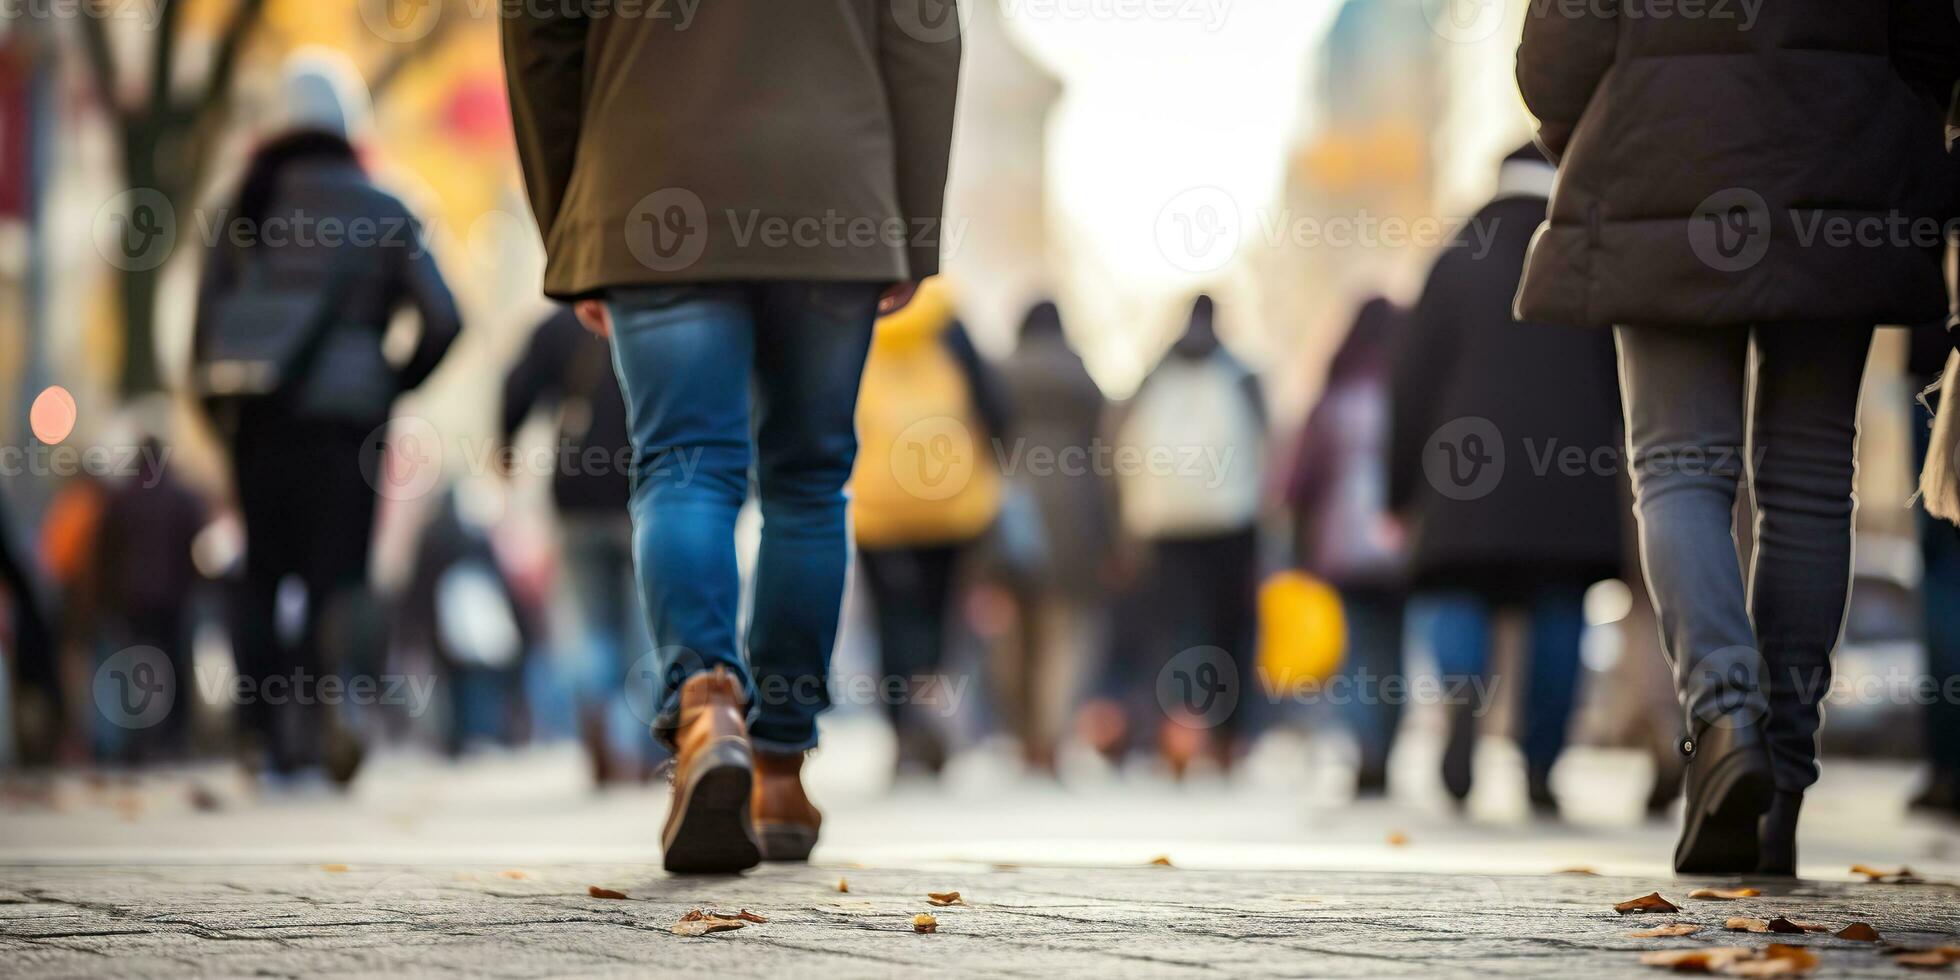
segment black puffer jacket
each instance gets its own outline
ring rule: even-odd
[[[1535,241],[1517,303],[1519,318],[1582,325],[1658,323],[1728,325],[1813,321],[1908,324],[1942,320],[1947,312],[1938,228],[1950,215],[1957,173],[1944,151],[1942,126],[1960,71],[1960,23],[1947,0],[1780,0],[1758,6],[1750,21],[1743,5],[1708,6],[1706,16],[1687,16],[1675,5],[1647,7],[1658,0],[1531,4],[1517,68],[1522,97],[1540,122],[1540,142],[1563,166],[1548,222]]]
[[[193,359],[201,363],[205,356],[209,313],[223,294],[232,290],[327,296],[332,318],[303,375],[294,378],[285,409],[301,418],[330,419],[371,428],[386,420],[396,396],[418,386],[434,371],[462,329],[459,309],[438,268],[421,225],[401,201],[376,185],[360,165],[354,149],[337,135],[302,130],[272,140],[255,154],[241,183],[236,203],[221,215],[223,222],[209,251],[199,291],[200,314],[193,342]],[[416,341],[404,362],[391,365],[382,344],[396,310],[411,306],[421,319]]]
[[[1389,503],[1411,523],[1411,571],[1418,588],[1475,590],[1504,596],[1548,582],[1588,582],[1615,576],[1622,568],[1623,486],[1618,387],[1611,334],[1510,319],[1509,310],[1531,232],[1545,216],[1545,199],[1530,192],[1501,192],[1438,259],[1394,357],[1392,393]],[[1534,165],[1511,160],[1506,173]]]

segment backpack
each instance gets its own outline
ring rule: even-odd
[[[1125,530],[1141,538],[1194,537],[1243,530],[1256,522],[1262,497],[1266,433],[1244,390],[1245,372],[1228,358],[1217,356],[1194,359],[1173,356],[1153,371],[1133,400],[1117,433],[1118,457],[1115,462],[1120,495],[1120,512]]]
[[[955,543],[976,539],[990,527],[1001,508],[1003,489],[989,433],[979,419],[970,382],[943,337],[951,312],[915,299],[914,307],[879,322],[864,372],[856,416],[860,448],[850,486],[852,520],[860,547],[885,548]]]

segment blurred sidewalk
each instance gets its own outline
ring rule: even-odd
[[[916,867],[958,864],[1133,866],[1166,854],[1182,867],[1530,874],[1584,866],[1607,874],[1668,875],[1676,819],[1646,821],[1639,810],[1651,780],[1649,762],[1639,753],[1578,749],[1569,753],[1554,778],[1570,819],[1557,823],[1531,820],[1524,811],[1522,775],[1508,742],[1487,739],[1479,748],[1478,785],[1466,819],[1447,806],[1435,777],[1438,747],[1419,732],[1406,738],[1397,756],[1390,800],[1349,801],[1346,772],[1298,740],[1269,738],[1231,779],[1201,775],[1180,785],[1146,769],[1110,772],[1073,760],[1060,784],[1021,777],[1005,749],[957,756],[942,784],[889,784],[890,743],[881,724],[848,718],[828,726],[827,747],[810,764],[813,793],[827,814],[819,862]],[[667,803],[664,784],[592,792],[578,751],[568,746],[475,756],[459,764],[400,752],[374,757],[347,797],[319,789],[258,796],[227,766],[120,778],[63,777],[52,785],[11,783],[0,807],[0,864],[473,863],[658,862],[658,833]],[[1851,864],[1907,865],[1934,877],[1960,879],[1960,827],[1906,814],[1916,775],[1908,766],[1826,760],[1824,779],[1807,800],[1800,844],[1805,876],[1849,880]]]
[[[1824,935],[1756,935],[1723,931],[1727,916],[1872,923],[1890,943],[1931,948],[1960,935],[1960,838],[1954,828],[1903,816],[1912,775],[1905,767],[1832,763],[1806,810],[1803,882],[1759,883],[1765,895],[1733,902],[1689,901],[1695,882],[1668,873],[1673,824],[1637,819],[1648,763],[1636,754],[1575,751],[1557,777],[1574,819],[1561,825],[1527,820],[1501,742],[1480,746],[1480,786],[1467,820],[1451,813],[1433,786],[1434,746],[1413,738],[1398,759],[1395,799],[1351,804],[1337,788],[1345,775],[1296,743],[1270,742],[1229,782],[1212,776],[1177,785],[1148,772],[1096,773],[1076,764],[1064,786],[1020,778],[1003,750],[963,755],[942,785],[885,786],[890,750],[881,728],[838,724],[812,778],[829,812],[814,867],[767,867],[737,878],[673,878],[657,870],[664,786],[592,792],[576,749],[530,750],[451,763],[404,753],[375,759],[349,796],[293,789],[260,798],[227,768],[0,786],[0,955],[10,977],[329,973],[522,976],[645,972],[726,976],[850,975],[1155,976],[1624,975],[1650,950],[1794,942],[1812,947],[1828,975],[1899,975],[1877,948]],[[770,921],[698,939],[673,935],[671,926],[694,907],[756,911]],[[1937,883],[1908,885],[1855,882],[1849,865],[1909,866]],[[1683,907],[1678,915],[1620,917],[1612,904],[1657,890]],[[1705,927],[1684,938],[1634,938],[1628,932],[1678,920]],[[966,905],[930,908],[925,894],[956,890]],[[913,915],[936,914],[937,934],[913,933]],[[625,901],[590,896],[593,885],[627,894]]]

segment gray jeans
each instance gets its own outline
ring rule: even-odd
[[[1840,637],[1850,584],[1858,400],[1873,329],[1854,325],[1769,325],[1750,330],[1730,328],[1621,327],[1616,331],[1642,555],[1662,635],[1691,731],[1713,724],[1762,723],[1769,741],[1778,790],[1798,793],[1816,780],[1816,737],[1830,680],[1830,656]],[[1756,514],[1752,565],[1746,587],[1733,527],[1738,489],[1749,486]],[[1749,364],[1752,346],[1757,358],[1751,386]]]

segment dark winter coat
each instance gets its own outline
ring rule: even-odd
[[[402,202],[373,183],[343,139],[321,133],[301,132],[270,142],[255,155],[233,205],[222,213],[200,284],[199,311],[213,310],[219,297],[231,290],[267,290],[275,294],[322,295],[333,314],[307,370],[283,394],[289,415],[377,426],[386,420],[395,397],[419,385],[434,371],[462,328],[457,304],[443,279],[420,226]],[[419,313],[420,331],[412,351],[401,365],[390,364],[382,344],[395,313],[406,305]],[[201,359],[207,321],[200,317],[193,343],[193,360]]]
[[[1501,589],[1549,581],[1597,580],[1620,574],[1623,518],[1620,411],[1614,347],[1610,333],[1512,320],[1510,307],[1531,234],[1544,218],[1545,200],[1535,196],[1506,196],[1486,205],[1437,261],[1395,358],[1392,381],[1390,500],[1410,524],[1412,573],[1419,587]],[[1480,469],[1468,463],[1477,457],[1490,460]]]
[[[1742,325],[1807,321],[1911,325],[1945,318],[1947,311],[1939,225],[1950,216],[1956,173],[1944,150],[1942,125],[1960,75],[1960,22],[1946,0],[1783,0],[1762,4],[1748,23],[1743,4],[1725,5],[1735,16],[1661,16],[1653,0],[1533,3],[1527,18],[1516,71],[1524,101],[1538,119],[1541,144],[1562,166],[1548,224],[1534,244],[1517,305],[1520,318],[1579,325],[1647,324]]]
[[[544,291],[557,298],[576,298],[612,287],[720,280],[775,279],[890,281],[925,278],[938,271],[942,213],[961,49],[956,0],[717,0],[705,4],[650,4],[651,16],[630,16],[599,0],[510,5],[503,20],[504,56],[525,183],[549,254]]]
[[[1008,473],[1029,491],[1046,534],[1043,567],[1038,571],[1042,586],[1078,596],[1097,592],[1115,538],[1114,488],[1108,472],[1092,463],[1108,408],[1104,395],[1068,342],[1056,306],[1046,302],[1035,307],[1024,320],[1017,348],[999,367],[1001,386],[1012,409],[1012,423],[1003,434],[1005,441],[997,455],[1007,465],[1020,461],[1019,472]],[[1030,465],[1031,453],[1047,456],[1045,465]],[[1058,460],[1077,460],[1065,470]]]
[[[500,433],[507,446],[533,409],[543,406],[558,410],[557,443],[552,447],[554,500],[562,514],[624,515],[630,494],[631,447],[623,398],[611,364],[609,343],[584,329],[570,308],[565,306],[537,327],[524,354],[511,368],[504,381]]]

